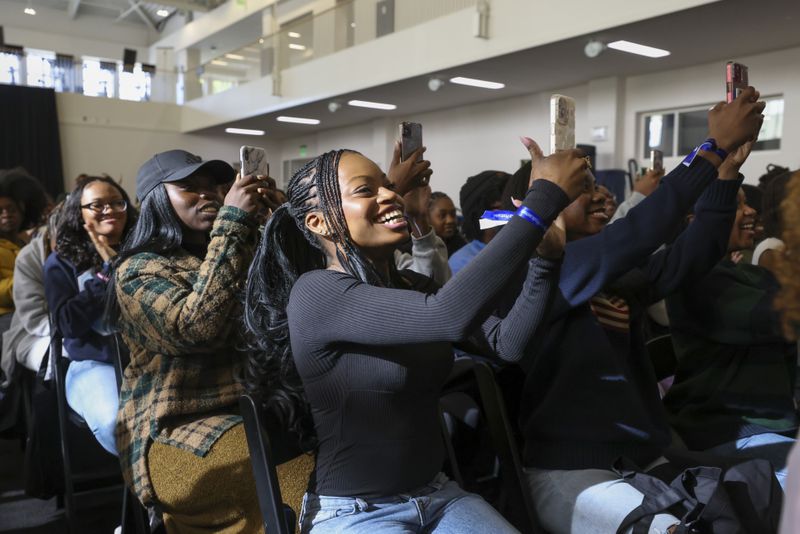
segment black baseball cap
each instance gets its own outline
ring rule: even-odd
[[[138,171],[136,182],[136,194],[140,202],[158,185],[162,183],[179,181],[201,170],[205,171],[222,183],[232,181],[235,177],[236,171],[227,163],[221,160],[215,160],[203,161],[201,157],[190,153],[184,150],[176,149],[157,154],[143,164]]]

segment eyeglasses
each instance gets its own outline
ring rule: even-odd
[[[79,206],[83,209],[87,209],[95,213],[100,214],[105,212],[106,208],[110,208],[111,211],[117,213],[125,212],[127,208],[127,202],[121,199],[107,202],[97,201]]]

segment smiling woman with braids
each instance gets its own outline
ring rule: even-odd
[[[585,185],[586,163],[575,150],[535,160],[531,188],[518,214],[472,263],[439,289],[430,279],[393,268],[393,249],[409,237],[400,197],[392,190],[384,173],[370,160],[353,151],[331,151],[315,159],[291,177],[287,200],[270,219],[248,275],[245,320],[260,353],[251,359],[248,370],[248,386],[269,396],[267,406],[291,428],[303,434],[306,415],[311,414],[318,442],[317,462],[300,518],[302,532],[348,532],[368,528],[383,532],[514,532],[513,528],[480,497],[465,492],[441,473],[443,451],[437,410],[439,394],[453,363],[452,344],[472,339],[503,360],[516,361],[544,316],[558,271],[558,259],[565,235],[555,227],[542,242],[547,227]],[[531,262],[532,266],[526,285],[508,316],[502,320],[489,315],[510,276]],[[529,260],[539,245],[539,259]]]

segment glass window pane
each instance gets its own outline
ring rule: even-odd
[[[752,150],[775,150],[780,149],[782,134],[784,105],[784,101],[782,97],[779,98],[765,99],[766,105],[764,112],[764,120],[759,135],[759,139]]]
[[[680,112],[679,117],[678,148],[678,155],[683,156],[689,154],[693,149],[704,141],[708,135],[708,109],[703,109],[694,111]]]
[[[119,76],[119,99],[138,101],[147,101],[150,97],[150,85],[151,83],[150,74],[142,71],[141,64],[137,63],[134,67],[133,72],[126,72],[122,71],[122,65],[120,65]]]
[[[645,117],[644,132],[644,157],[649,158],[651,150],[661,150],[668,157],[673,155],[674,122],[675,118],[674,112],[664,114],[650,114]]]
[[[21,83],[20,76],[20,56],[16,54],[6,53],[0,53],[0,83],[15,85]]]
[[[110,68],[105,68],[109,64],[96,60],[85,59],[83,63],[83,91],[86,96],[97,96],[113,98],[115,93],[115,72]]]
[[[54,88],[54,54],[46,55],[28,50],[26,57],[26,68],[27,86]]]

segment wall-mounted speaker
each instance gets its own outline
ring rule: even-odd
[[[136,58],[137,54],[136,50],[125,48],[123,56],[123,72],[127,72],[132,73],[136,62]]]

